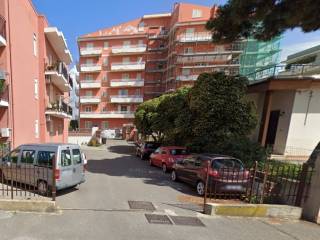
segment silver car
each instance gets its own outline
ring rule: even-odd
[[[56,190],[59,190],[75,186],[84,182],[85,182],[85,162],[84,155],[81,151],[79,145],[69,144],[31,144],[29,145],[22,145],[12,151],[7,155],[1,159],[0,166],[0,171],[3,179],[13,181],[37,188],[39,193],[44,195],[48,193],[52,186],[55,179]],[[54,177],[52,170],[53,164],[55,166]]]

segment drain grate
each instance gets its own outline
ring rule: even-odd
[[[198,218],[194,217],[177,216],[171,216],[171,218],[174,223],[174,224],[178,225],[193,226],[199,226],[203,227],[205,226]]]
[[[164,215],[149,214],[145,214],[146,219],[147,219],[150,224],[163,224],[172,225],[172,223],[168,216]]]
[[[151,202],[141,201],[128,201],[128,202],[130,209],[141,210],[151,211],[155,211],[156,210],[154,206]]]

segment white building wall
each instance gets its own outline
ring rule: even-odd
[[[292,151],[301,152],[301,153],[297,155],[309,155],[314,148],[320,140],[320,90],[302,90],[296,92],[295,97],[288,136],[287,140],[286,149],[286,155]]]

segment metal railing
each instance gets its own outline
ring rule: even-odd
[[[82,114],[95,114],[99,115],[104,114],[133,114],[136,112],[130,111],[109,111],[93,112],[89,112],[83,111],[79,113]]]
[[[131,50],[137,48],[145,48],[148,46],[145,44],[137,44],[133,45],[122,45],[114,46],[113,45],[112,50]]]
[[[210,41],[212,38],[212,33],[210,32],[199,32],[195,33],[188,33],[180,34],[177,36],[177,40],[180,41],[184,42],[193,41]]]
[[[138,99],[139,98],[143,98],[143,96],[141,95],[111,95],[110,98],[133,98]]]
[[[0,15],[0,34],[5,40],[6,38],[6,21],[4,17]]]
[[[115,62],[111,64],[112,67],[116,66],[120,66],[135,65],[143,65],[146,63],[143,61],[138,61],[134,62]]]
[[[279,64],[281,65],[276,65],[265,67],[263,67],[254,72],[245,74],[242,74],[250,79],[257,80],[258,80],[276,76],[277,77],[282,78],[280,77],[286,78],[284,77],[299,76],[311,76],[316,74],[320,74],[320,64],[287,64],[289,65]]]
[[[143,79],[138,79],[131,78],[127,79],[112,79],[111,82],[123,82],[121,83],[126,82],[142,82],[145,80]]]
[[[55,71],[59,74],[63,75],[64,78],[68,81],[69,81],[69,77],[68,70],[64,63],[62,62],[55,62],[57,63],[53,63],[53,64],[46,67],[46,71]]]
[[[72,115],[72,108],[66,103],[61,100],[56,100],[58,101],[55,101],[50,104],[52,106],[47,107],[47,110],[50,111],[55,111],[68,114],[68,115]]]
[[[25,150],[20,160],[12,153],[1,158],[0,163],[0,198],[9,199],[37,199],[41,200],[44,198],[50,198],[55,202],[56,194],[56,157],[54,153],[49,153],[45,154],[40,158],[35,159],[34,152]]]

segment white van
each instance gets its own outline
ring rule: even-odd
[[[39,194],[47,195],[53,184],[53,178],[55,181],[56,189],[59,190],[75,186],[84,182],[85,182],[85,162],[84,155],[81,151],[79,145],[67,144],[31,144],[27,145],[22,145],[12,151],[7,155],[1,159],[0,166],[0,178],[21,183],[37,188]],[[55,165],[54,179],[52,174],[52,168],[54,162]]]

